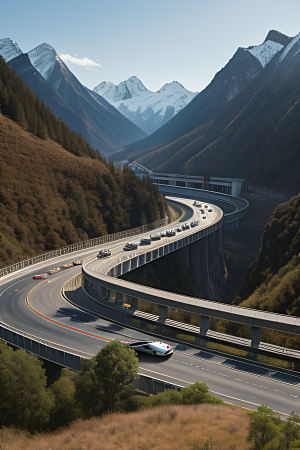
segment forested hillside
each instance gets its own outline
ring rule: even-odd
[[[249,307],[287,314],[300,315],[300,193],[289,201],[278,206],[269,220],[263,235],[260,251],[256,259],[250,266],[246,274],[234,303]]]
[[[41,253],[83,240],[134,227],[160,219],[166,215],[166,204],[164,198],[150,180],[140,180],[128,168],[122,172],[104,159],[87,143],[51,112],[0,57],[0,243],[0,267]]]

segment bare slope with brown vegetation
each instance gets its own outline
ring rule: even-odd
[[[126,450],[138,449],[149,450],[191,450],[212,448],[216,450],[246,450],[252,448],[246,441],[249,428],[249,418],[245,410],[237,408],[219,405],[209,405],[205,404],[190,406],[168,406],[127,414],[116,414],[104,416],[100,418],[93,418],[87,421],[79,420],[70,425],[70,427],[48,435],[38,435],[30,437],[24,433],[9,429],[2,430],[2,443],[4,450],[50,450],[87,450],[115,450],[119,449]]]
[[[0,267],[68,244],[137,226],[164,217],[166,213],[166,205],[164,199],[149,180],[141,181],[129,170],[121,171],[103,160],[95,160],[74,155],[64,149],[58,144],[49,140],[43,140],[23,129],[12,121],[0,114]]]

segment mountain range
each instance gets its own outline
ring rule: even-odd
[[[300,74],[300,34],[293,38],[288,37],[272,29],[261,46],[245,48],[239,48],[227,65],[217,73],[211,83],[201,92],[181,111],[167,123],[154,133],[143,140],[125,147],[124,151],[111,155],[111,160],[124,160],[135,161],[155,171],[186,174],[245,178],[250,183],[270,190],[291,193],[299,192],[300,188],[299,172],[300,168],[299,146],[300,138],[300,90],[298,81]]]
[[[92,90],[103,97],[129,119],[148,134],[151,134],[167,122],[190,102],[197,94],[189,91],[182,86],[179,82],[175,81],[165,84],[161,89],[156,92],[151,91],[145,87],[143,83],[136,77],[134,76],[116,86],[112,83],[103,81]]]
[[[129,120],[109,103],[99,95],[91,95],[91,91],[84,87],[59,57],[53,47],[47,44],[42,44],[25,54],[20,49],[16,42],[8,38],[0,39],[0,54],[4,59],[24,81],[27,85],[52,111],[58,117],[77,133],[81,133],[84,138],[93,148],[98,150],[104,156],[121,149],[127,144],[147,136],[144,132]]]

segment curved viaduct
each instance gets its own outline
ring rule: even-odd
[[[216,235],[214,250],[218,246],[223,224],[228,220],[233,221],[235,213],[238,220],[248,207],[243,202],[244,212],[239,207],[225,214],[215,205],[209,221],[201,219],[201,226],[179,233],[175,236],[157,241],[134,252],[124,253],[123,247],[128,237],[110,242],[113,256],[105,261],[96,260],[95,255],[100,248],[108,247],[107,243],[84,249],[82,245],[68,251],[61,249],[53,259],[36,263],[31,266],[20,263],[13,268],[2,269],[0,281],[0,337],[13,345],[30,351],[41,357],[78,370],[81,358],[89,358],[111,339],[149,339],[149,333],[114,324],[99,317],[98,311],[106,305],[118,318],[135,314],[138,298],[158,304],[159,311],[158,324],[167,322],[167,310],[169,306],[201,314],[199,341],[207,334],[210,316],[247,324],[252,327],[252,346],[257,347],[259,343],[259,328],[263,327],[300,334],[300,319],[227,305],[202,299],[182,296],[137,285],[115,278],[120,274],[174,251],[209,240],[212,235]],[[238,404],[266,404],[279,411],[287,413],[298,408],[300,377],[281,369],[277,370],[256,362],[249,363],[234,357],[222,356],[208,350],[204,351],[179,344],[175,348],[173,357],[159,364],[143,355],[140,359],[140,372],[157,379],[164,379],[176,384],[185,385],[200,379],[208,384],[211,390],[225,397],[230,396],[232,402]],[[31,279],[34,273],[45,271],[82,257],[86,258],[83,265],[84,289],[76,289],[81,268],[74,267],[58,273],[41,283]],[[198,217],[192,203],[197,193],[193,189],[192,198],[180,200],[187,217]],[[66,297],[61,295],[63,286],[76,296],[72,298],[81,310],[66,302]],[[202,190],[197,197],[203,201],[205,195],[212,197],[215,193],[205,194]],[[226,196],[225,201],[233,204],[236,200]],[[285,383],[284,388],[278,389],[278,382]],[[138,238],[149,235],[149,231],[138,236]]]

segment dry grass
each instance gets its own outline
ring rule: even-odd
[[[0,445],[0,450],[100,450],[114,450],[118,449],[127,450],[200,450],[204,448],[211,448],[215,450],[245,450],[250,449],[250,445],[246,443],[246,437],[248,433],[249,421],[246,411],[235,407],[230,407],[223,405],[210,405],[204,404],[192,406],[174,406],[162,407],[130,414],[115,414],[99,418],[93,418],[87,421],[79,420],[75,422],[68,428],[49,435],[37,435],[33,437],[8,429],[0,431],[2,438]],[[207,441],[211,442],[209,447],[204,446]]]

